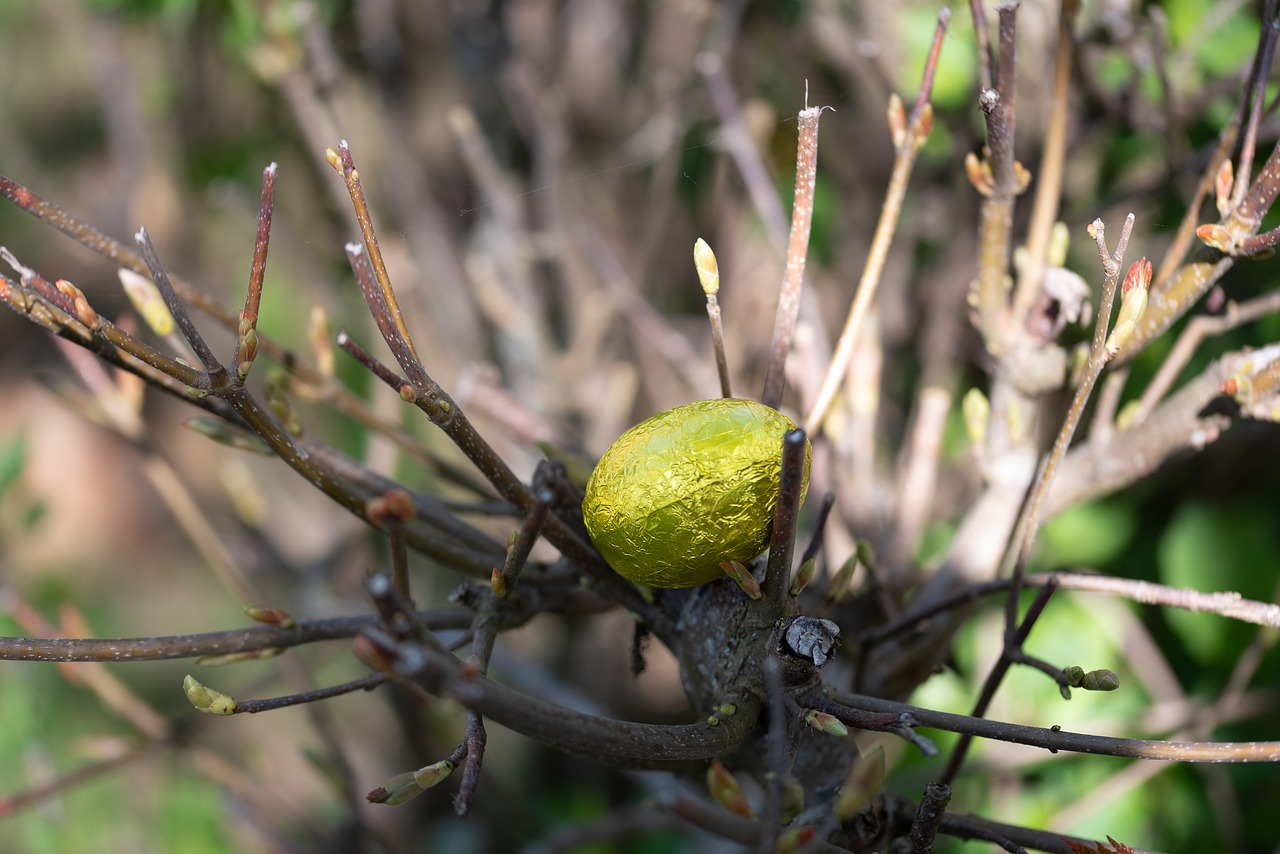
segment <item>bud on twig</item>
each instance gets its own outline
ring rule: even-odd
[[[714,800],[727,810],[745,818],[754,819],[756,815],[737,780],[724,766],[719,759],[713,759],[707,773],[707,783],[709,791]]]
[[[197,416],[183,420],[183,426],[224,446],[246,451],[264,456],[271,456],[275,453],[261,438],[229,423],[221,419],[207,416]]]
[[[256,649],[218,655],[198,656],[194,663],[201,666],[218,666],[272,658],[280,654],[284,651],[282,647],[267,647]]]
[[[271,371],[263,386],[264,393],[269,406],[279,419],[285,430],[292,436],[297,437],[302,434],[302,428],[300,420],[286,394],[286,389],[289,381],[287,375],[282,371]]]
[[[68,280],[60,279],[54,283],[58,291],[71,300],[74,315],[78,321],[91,330],[97,330],[101,328],[101,320],[96,311],[91,307],[82,291]]]
[[[327,378],[332,376],[334,372],[334,356],[327,309],[322,305],[318,304],[312,307],[308,332],[308,338],[317,372],[322,376]]]
[[[457,766],[448,760],[442,760],[409,773],[403,773],[390,778],[381,786],[369,792],[366,796],[367,802],[398,806],[444,781]]]
[[[1148,290],[1153,274],[1152,263],[1144,257],[1131,265],[1123,283],[1120,309],[1115,326],[1108,337],[1105,346],[1105,356],[1109,360],[1115,357],[1132,335],[1146,308]]]
[[[752,599],[759,600],[762,595],[760,584],[743,564],[737,561],[727,561],[720,564],[726,576],[730,578]]]
[[[1092,691],[1109,691],[1116,690],[1119,686],[1118,676],[1112,671],[1105,669],[1099,669],[1086,672],[1080,666],[1069,666],[1062,669],[1069,686]]]
[[[848,735],[848,730],[846,725],[832,714],[810,709],[805,716],[805,723],[819,731],[838,737],[844,737]]]
[[[1231,208],[1231,194],[1234,183],[1234,175],[1233,164],[1230,158],[1225,158],[1219,168],[1215,181],[1215,199],[1217,210],[1221,216],[1225,216]]]
[[[831,580],[826,596],[827,601],[831,603],[837,603],[846,596],[854,573],[858,564],[858,558],[855,551],[842,565]]]
[[[810,558],[804,561],[796,573],[791,583],[789,593],[793,596],[797,596],[808,586],[814,575],[816,568],[816,564],[814,558]]]
[[[244,610],[246,615],[258,622],[284,629],[293,628],[296,624],[291,615],[279,608],[268,606],[255,606],[245,605]]]
[[[715,254],[705,240],[698,238],[694,248],[694,262],[704,294],[711,295],[717,294],[719,289],[719,279],[718,264]]]
[[[901,149],[906,140],[907,117],[902,99],[895,93],[891,93],[887,109],[888,124],[891,132],[891,137],[895,150]]]
[[[184,679],[183,687],[185,695],[191,704],[198,710],[207,714],[223,716],[234,714],[238,707],[237,701],[230,696],[204,686],[188,674]]]
[[[135,310],[151,330],[161,337],[167,337],[175,332],[176,324],[158,289],[150,279],[126,268],[118,268],[117,275]]]
[[[1227,255],[1234,255],[1237,247],[1235,236],[1226,227],[1216,224],[1204,224],[1196,228],[1196,236],[1206,245]]]

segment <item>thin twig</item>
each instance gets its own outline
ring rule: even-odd
[[[1006,636],[1012,636],[1017,622],[1017,607],[1021,581],[1039,527],[1041,508],[1059,464],[1074,435],[1094,386],[1108,360],[1106,345],[1111,312],[1124,257],[1135,220],[1133,213],[1127,216],[1114,252],[1109,251],[1105,242],[1105,227],[1100,219],[1093,221],[1093,232],[1104,271],[1103,289],[1088,363],[1050,453],[1045,459],[1023,509],[1023,517],[1015,528],[1015,535],[1019,538],[1012,573],[1013,580],[1006,606]]]
[[[260,626],[196,634],[123,638],[52,638],[0,637],[0,660],[60,662],[126,662],[178,659],[225,655],[268,649],[282,649],[320,641],[351,638],[363,629],[378,626],[379,619],[371,614],[313,620],[300,620],[290,628]],[[421,622],[434,631],[467,629],[473,616],[465,609],[442,609],[418,612]]]
[[[1049,104],[1049,111],[1030,222],[1027,228],[1027,251],[1014,293],[1013,314],[1015,321],[1028,315],[1042,290],[1050,236],[1061,200],[1068,132],[1067,128],[1070,100],[1072,60],[1074,52],[1074,23],[1080,0],[1063,0],[1060,5],[1057,43],[1054,61],[1054,75]]]
[[[257,335],[259,349],[286,367],[293,375],[316,391],[320,398],[363,426],[389,438],[400,448],[452,481],[480,494],[488,492],[471,475],[442,462],[427,452],[417,440],[393,422],[375,414],[359,399],[314,369],[295,353],[267,336]],[[87,223],[37,195],[28,188],[0,175],[0,193],[21,209],[118,265],[140,275],[148,276],[148,265],[136,251],[104,235]],[[234,334],[238,328],[237,315],[182,278],[170,273],[170,281],[182,300],[212,318]],[[182,388],[175,389],[156,376],[149,376],[128,365],[121,365],[168,391],[182,394]],[[219,403],[208,399],[195,402],[208,409]],[[180,378],[183,369],[164,372]],[[95,350],[118,364],[118,357]],[[4,288],[0,288],[0,299],[5,297]],[[63,331],[48,329],[59,334]]]
[[[165,303],[182,333],[205,368],[209,378],[226,370],[216,358],[187,311],[163,267],[147,232],[144,226],[135,235],[135,240],[150,275],[160,291]]]
[[[466,732],[462,742],[466,748],[466,753],[463,772],[457,795],[454,800],[455,814],[464,819],[469,815],[473,799],[478,785],[487,743],[487,734],[482,716],[473,710],[468,710]]]
[[[810,540],[802,554],[800,560],[801,565],[810,560],[815,558],[822,545],[824,532],[827,520],[835,502],[835,493],[827,492],[824,496],[816,518],[814,522]]]
[[[431,695],[449,698],[518,733],[564,752],[621,767],[665,769],[726,754],[742,744],[755,729],[760,717],[759,704],[746,697],[740,698],[735,715],[725,717],[714,727],[704,723],[681,725],[657,725],[622,721],[578,712],[511,690],[473,672],[462,672],[462,662],[417,643],[408,641],[382,648],[394,672]],[[358,636],[378,642],[371,632]]]
[[[1057,588],[1057,583],[1052,579],[1041,588],[1020,625],[1016,626],[1012,633],[1007,633],[1001,654],[986,677],[981,693],[974,706],[972,717],[979,718],[984,717],[1005,675],[1014,663],[1030,664],[1055,679],[1064,695],[1069,696],[1065,678],[1059,669],[1041,665],[1040,661],[1025,654],[1022,647],[1031,630]],[[949,784],[955,780],[967,756],[973,736],[964,733],[958,741],[940,778],[940,782]],[[1011,585],[1010,591],[1016,588]]]
[[[1276,0],[1267,0],[1264,7],[1258,58],[1259,73],[1250,81],[1253,88],[1251,105],[1242,142],[1236,175],[1236,181],[1231,201],[1233,207],[1240,204],[1244,198],[1251,180],[1252,165],[1256,150],[1258,130],[1264,108],[1266,89],[1264,83],[1269,77],[1275,49],[1278,28],[1280,24],[1276,16]]]
[[[1165,761],[1200,763],[1280,762],[1280,741],[1228,742],[1188,742],[1119,738],[1070,732],[1066,730],[1028,726],[930,710],[879,698],[830,691],[832,701],[856,710],[911,714],[918,720],[920,726],[1050,750]]]
[[[416,360],[417,355],[389,279],[363,191],[359,172],[356,168],[347,140],[341,140],[336,154],[332,157],[325,153],[331,164],[343,176],[356,215],[365,249],[381,294],[381,301],[386,307],[401,343]]]
[[[254,714],[304,704],[317,702],[357,691],[368,691],[390,681],[390,677],[384,674],[372,674],[339,685],[271,698],[256,700],[237,700],[235,714]]]
[[[875,296],[901,212],[909,180],[917,155],[927,138],[932,125],[932,108],[929,101],[950,12],[945,8],[940,11],[932,45],[927,58],[919,92],[900,140],[895,140],[895,160],[881,212],[855,296],[835,351],[823,379],[820,389],[803,425],[808,434],[816,436],[825,420],[837,392],[844,381],[861,325]]]

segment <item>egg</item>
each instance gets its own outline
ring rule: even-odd
[[[747,561],[760,553],[768,545],[781,465],[783,436],[796,428],[790,419],[764,404],[745,399],[721,398],[699,401],[661,412],[630,428],[606,451],[589,478],[583,503],[584,521],[594,544],[616,572],[634,582],[658,588],[686,588],[707,583],[724,575],[719,563],[730,560]],[[806,440],[801,502],[807,489],[812,450]]]

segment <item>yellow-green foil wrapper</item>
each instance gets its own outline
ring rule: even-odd
[[[796,428],[792,420],[760,402],[723,398],[695,402],[656,414],[625,432],[601,458],[588,481],[583,507],[584,521],[594,543],[616,572],[637,583],[659,588],[683,588],[707,583],[724,575],[719,563],[730,560],[746,561],[760,553],[768,544],[780,470],[783,436]],[[812,453],[806,441],[802,497],[807,489]]]

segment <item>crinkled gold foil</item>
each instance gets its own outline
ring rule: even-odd
[[[762,552],[768,543],[781,462],[783,436],[796,427],[788,417],[756,401],[722,398],[695,402],[656,414],[626,431],[601,458],[588,481],[583,507],[585,524],[595,545],[618,573],[637,583],[664,588],[688,587],[707,583],[724,575],[718,564],[728,560],[746,561]],[[808,484],[812,449],[806,444],[802,498]]]

